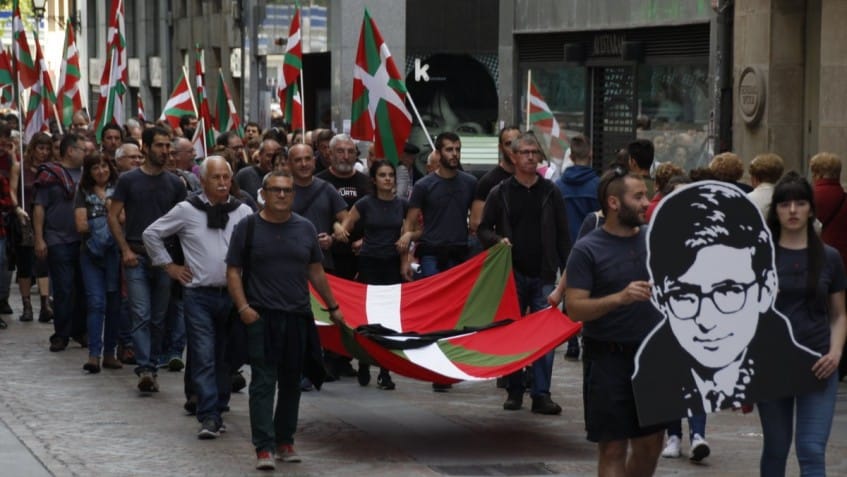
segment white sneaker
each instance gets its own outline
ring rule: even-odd
[[[710,455],[710,448],[707,442],[703,437],[698,434],[694,434],[692,438],[691,443],[690,460],[697,462],[701,461]]]
[[[667,458],[676,458],[680,457],[680,437],[676,436],[669,436],[665,447],[661,454],[662,457]]]

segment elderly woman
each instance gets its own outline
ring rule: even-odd
[[[744,167],[742,161],[736,154],[729,152],[725,152],[715,156],[709,164],[709,168],[713,174],[715,179],[735,185],[747,194],[753,190],[751,186],[747,184],[739,182],[744,173]]]

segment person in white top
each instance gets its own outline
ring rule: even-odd
[[[222,327],[233,306],[227,288],[225,258],[234,226],[253,211],[249,207],[229,195],[233,176],[230,164],[221,156],[211,156],[204,161],[200,168],[203,189],[201,193],[181,202],[146,228],[143,234],[144,243],[154,265],[163,267],[170,277],[184,285],[184,305],[191,379],[191,383],[198,397],[196,415],[202,426],[197,436],[203,440],[218,437],[223,425],[221,411],[227,407],[231,388],[229,367],[224,358],[226,334]],[[174,264],[164,245],[164,238],[178,235],[185,258],[185,265]]]
[[[751,162],[749,168],[749,172],[754,190],[746,195],[759,209],[766,218],[770,207],[775,183],[782,177],[784,169],[784,162],[781,157],[773,153],[765,153],[756,156]]]

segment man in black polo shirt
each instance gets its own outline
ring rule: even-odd
[[[479,239],[487,248],[501,242],[512,247],[513,270],[521,311],[537,311],[547,307],[546,297],[553,289],[557,272],[564,264],[570,251],[570,243],[564,201],[553,183],[537,174],[536,169],[543,152],[534,135],[524,134],[513,139],[510,146],[514,160],[514,175],[494,187],[488,195],[478,233]],[[532,412],[544,414],[559,414],[563,409],[550,398],[550,389],[554,351],[551,351],[531,365],[534,379],[531,392]],[[523,373],[519,371],[508,377],[508,397],[503,406],[505,410],[517,410],[521,408],[525,388]]]

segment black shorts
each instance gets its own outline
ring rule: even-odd
[[[644,427],[639,426],[631,378],[634,371],[635,349],[613,351],[607,348],[599,349],[586,343],[583,361],[583,393],[585,426],[588,440],[592,442],[606,442],[641,437],[666,430],[667,424]]]

